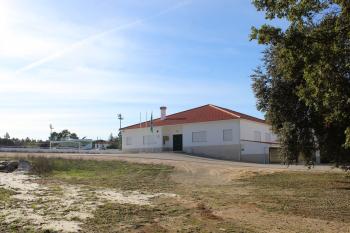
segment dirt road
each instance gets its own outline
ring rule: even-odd
[[[208,183],[213,184],[230,182],[232,180],[257,174],[264,174],[287,171],[305,171],[309,170],[309,172],[332,171],[340,171],[330,166],[317,166],[310,170],[306,167],[302,165],[297,165],[289,166],[274,164],[259,164],[228,161],[204,158],[192,156],[181,153],[149,153],[127,154],[118,154],[114,155],[108,154],[81,154],[37,153],[0,153],[0,157],[12,157],[35,156],[60,157],[60,158],[77,159],[110,160],[118,160],[141,163],[151,164],[162,164],[175,167],[176,172],[173,176],[174,180],[181,183],[199,183],[197,184]]]
[[[159,223],[167,229],[176,226],[182,228],[184,223],[187,223],[189,217],[193,217],[189,224],[191,226],[199,221],[203,221],[203,229],[209,226],[213,227],[212,233],[220,226],[222,228],[224,224],[233,223],[237,228],[250,229],[254,232],[276,233],[283,232],[323,232],[327,233],[336,232],[350,232],[347,210],[348,202],[348,188],[337,172],[342,172],[329,166],[317,166],[310,170],[303,166],[266,165],[262,164],[243,163],[202,158],[179,153],[152,153],[104,155],[70,154],[63,154],[43,153],[39,154],[27,153],[0,153],[0,158],[7,157],[12,158],[30,156],[60,157],[68,159],[119,160],[138,163],[153,164],[162,164],[172,166],[176,169],[170,174],[174,183],[170,192],[177,195],[176,200],[167,200],[165,207],[168,211],[169,206],[180,213],[185,209],[191,211],[190,215],[180,215],[175,218],[167,216],[166,221]],[[63,195],[63,199],[71,200],[73,196],[84,197],[81,192],[89,190],[79,186],[65,186],[63,193],[67,193],[69,198]],[[264,174],[272,174],[270,173],[283,172],[266,180],[263,178],[257,181],[252,181]],[[19,197],[31,200],[31,196],[23,192]],[[82,201],[78,199],[76,207],[89,206],[88,204],[81,205]],[[301,190],[294,180],[299,180],[303,185]],[[17,183],[10,179],[7,186],[13,186]],[[249,182],[237,179],[252,177]],[[127,195],[119,192],[114,195],[125,197]],[[310,176],[305,176],[304,172],[315,173]],[[56,203],[62,204],[62,199],[57,199]],[[297,173],[282,173],[290,171],[301,172]],[[155,232],[153,229],[144,232]],[[333,176],[337,177],[333,179],[327,178]],[[138,179],[130,181],[137,183]],[[51,198],[51,193],[48,193],[48,198]],[[62,222],[66,225],[72,222]],[[324,174],[330,171],[335,173]],[[34,205],[29,203],[28,208]],[[124,205],[117,208],[125,208]],[[333,219],[333,215],[339,217]],[[85,213],[83,208],[80,212]],[[38,191],[35,186],[33,190]],[[18,212],[13,214],[18,216]]]

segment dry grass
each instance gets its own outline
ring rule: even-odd
[[[103,233],[116,232],[350,232],[350,202],[350,182],[345,173],[327,172],[281,172],[269,174],[257,172],[243,179],[238,179],[223,183],[218,182],[208,183],[189,183],[176,178],[186,179],[186,173],[176,171],[173,167],[163,165],[130,163],[118,161],[102,161],[53,159],[49,162],[52,166],[52,172],[46,173],[37,182],[49,188],[52,195],[64,195],[64,187],[81,187],[80,194],[92,201],[97,200],[95,196],[96,190],[108,188],[118,190],[148,192],[152,193],[163,192],[177,193],[177,197],[159,196],[152,198],[151,205],[122,204],[106,200],[96,206],[92,212],[92,217],[85,219],[71,219],[82,221],[81,232],[99,232]],[[8,225],[0,225],[0,232],[25,232],[21,222],[15,222]],[[0,188],[0,195],[4,193],[0,203],[10,203],[12,192]],[[34,204],[32,208],[47,208],[39,202]],[[67,215],[75,209],[66,209]],[[189,173],[188,177],[192,178],[195,174]],[[212,179],[219,179],[213,175]]]
[[[298,215],[302,217],[310,217],[325,220],[336,221],[350,223],[350,178],[342,173],[315,173],[290,172],[286,173],[278,173],[262,176],[256,176],[245,181],[250,185],[255,187],[252,197],[256,199],[260,207],[272,211],[276,211],[280,213]]]

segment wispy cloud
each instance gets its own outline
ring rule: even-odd
[[[80,40],[64,48],[57,51],[50,55],[33,62],[17,70],[16,70],[15,74],[18,75],[24,72],[38,67],[46,63],[61,57],[68,53],[73,51],[100,38],[101,38],[113,33],[130,28],[149,20],[154,19],[175,10],[187,5],[192,1],[182,1],[182,2],[175,4],[168,8],[150,16],[138,19],[128,23],[114,27],[99,33],[97,33],[86,38]]]
[[[246,105],[254,109],[254,102],[249,82],[241,82],[243,76],[250,76],[240,70],[240,62],[244,62],[245,57],[241,57],[242,51],[234,47],[230,48],[230,40],[222,34],[212,32],[215,19],[202,14],[204,10],[211,13],[213,8],[219,10],[218,5],[206,0],[204,4],[209,8],[203,10],[201,1],[158,0],[146,1],[108,1],[102,5],[98,0],[87,3],[83,0],[72,1],[35,1],[28,3],[18,0],[0,0],[0,100],[0,137],[7,131],[13,136],[20,137],[28,136],[42,138],[47,136],[49,123],[54,124],[57,129],[69,128],[89,137],[103,136],[107,137],[110,132],[119,128],[114,115],[120,112],[125,115],[124,125],[138,122],[139,112],[152,111],[156,112],[159,106],[164,104],[169,106],[169,113],[198,105],[209,103],[240,106],[242,111]],[[81,14],[77,16],[74,8],[81,10]],[[202,26],[200,29],[193,27],[200,22]],[[224,0],[228,4],[233,4],[231,0]],[[238,53],[239,59],[233,60]]]

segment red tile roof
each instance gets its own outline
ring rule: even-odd
[[[153,120],[153,126],[161,126],[182,124],[189,123],[194,123],[215,121],[235,119],[244,119],[261,123],[266,123],[264,120],[244,114],[224,108],[209,104],[203,106],[191,109],[177,113],[169,115],[167,115],[165,120],[161,120],[160,118]],[[140,128],[140,123],[122,128],[122,130],[129,129],[133,129]],[[141,128],[146,128],[146,121],[141,123]],[[148,128],[150,125],[150,121],[148,121],[147,124]]]

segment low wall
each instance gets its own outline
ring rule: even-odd
[[[209,146],[187,147],[184,148],[184,152],[194,155],[204,157],[217,159],[246,162],[266,164],[270,162],[269,161],[268,154],[241,154],[241,146],[238,144],[234,145],[229,145]]]
[[[121,151],[124,153],[158,153],[163,151],[163,149],[161,148],[138,148],[134,149],[125,149]]]
[[[237,145],[228,145],[208,146],[204,146],[188,147],[184,147],[184,152],[195,155],[205,157],[219,159],[235,161],[239,161],[240,157],[240,152],[241,148],[239,144],[235,144]]]
[[[89,154],[114,154],[123,153],[121,152],[123,151],[114,149],[106,150],[88,150],[68,149],[53,149],[33,148],[0,148],[0,152],[7,152],[26,153],[70,153]]]
[[[243,162],[247,162],[258,163],[265,164],[269,163],[269,159],[267,154],[241,154],[241,161]]]

